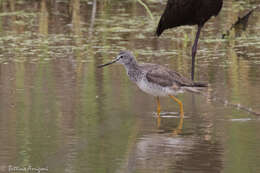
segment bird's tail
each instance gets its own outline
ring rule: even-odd
[[[205,82],[192,82],[194,83],[190,86],[187,86],[183,87],[184,89],[190,92],[197,93],[201,93],[207,86],[208,88],[208,84]]]
[[[186,86],[188,87],[181,87],[185,90],[193,93],[200,94],[201,94],[205,88],[206,87],[190,87]]]
[[[208,87],[208,83],[204,82],[194,82],[193,85],[193,87]]]

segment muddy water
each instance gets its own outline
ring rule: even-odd
[[[122,49],[132,50],[139,61],[162,64],[189,77],[191,62],[191,47],[197,28],[186,26],[167,31],[158,39],[153,35],[165,2],[145,1],[153,15],[153,20],[137,1],[98,1],[94,0],[50,1],[11,1],[1,0],[0,5],[0,162],[0,172],[23,172],[41,168],[43,172],[57,173],[64,172],[90,172],[134,172],[138,173],[173,172],[225,172],[229,173],[248,172],[260,172],[260,137],[258,133],[260,129],[260,120],[257,116],[216,101],[211,98],[219,98],[230,103],[243,106],[256,112],[260,112],[260,24],[259,11],[253,12],[246,24],[246,30],[236,29],[231,30],[228,37],[222,40],[222,34],[226,32],[235,21],[257,5],[260,1],[244,1],[226,0],[219,16],[210,20],[203,29],[199,43],[196,66],[196,79],[210,82],[209,97],[187,93],[177,96],[183,101],[185,116],[182,129],[175,134],[180,122],[177,104],[169,98],[161,99],[163,115],[159,122],[155,115],[156,103],[154,98],[141,92],[133,83],[129,81],[122,66],[116,65],[97,70],[97,65],[110,61]]]

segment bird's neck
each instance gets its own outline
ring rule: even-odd
[[[129,61],[129,62],[124,64],[125,67],[127,71],[137,70],[136,69],[138,68],[138,64],[136,60],[134,58]]]
[[[139,76],[140,74],[141,76],[141,72],[139,68],[138,69],[138,65],[135,61],[135,63],[124,64],[126,71],[130,79],[134,82],[138,82]]]

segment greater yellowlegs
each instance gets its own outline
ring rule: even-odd
[[[157,112],[158,118],[160,115],[160,102],[159,97],[164,96],[168,96],[174,100],[179,104],[180,110],[180,116],[182,117],[184,116],[183,105],[181,101],[175,97],[178,93],[182,93],[185,91],[198,92],[200,88],[208,86],[204,83],[194,82],[178,73],[165,67],[160,65],[147,63],[139,64],[138,63],[132,53],[128,51],[121,51],[114,60],[108,63],[97,66],[100,68],[112,64],[116,62],[123,64],[130,79],[143,91],[147,93],[156,97],[157,103]]]

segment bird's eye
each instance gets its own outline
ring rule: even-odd
[[[122,56],[119,57],[120,59],[124,57]]]

